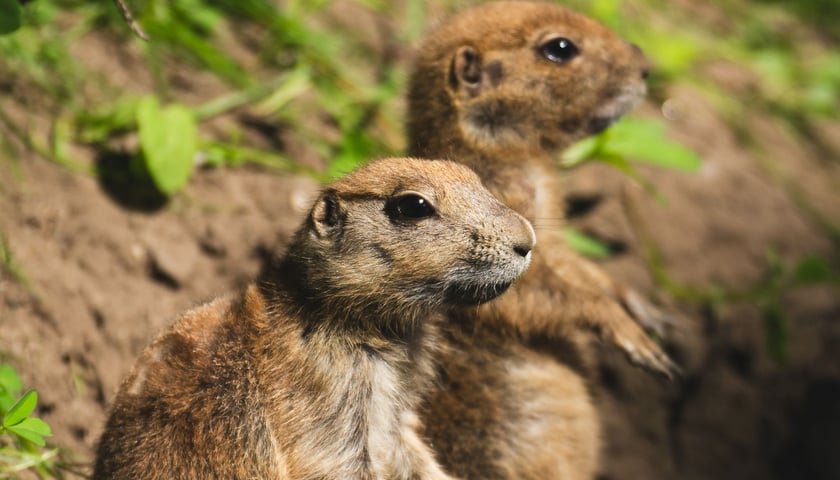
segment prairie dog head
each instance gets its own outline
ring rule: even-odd
[[[531,2],[493,2],[463,11],[429,33],[416,58],[409,96],[409,136],[412,140],[411,154],[425,153],[419,142],[425,142],[436,133],[433,129],[453,128],[470,148],[480,150],[523,148],[555,151],[576,140],[601,131],[637,104],[645,92],[645,78],[650,66],[639,48],[622,40],[611,31],[595,21],[555,4]]]
[[[498,201],[482,185],[478,177],[467,167],[446,161],[399,158],[381,160],[366,165],[328,186],[319,196],[303,228],[299,231],[289,254],[305,267],[302,282],[312,299],[322,302],[329,312],[357,312],[385,317],[422,315],[448,304],[479,304],[498,296],[527,269],[536,239],[530,222]]]

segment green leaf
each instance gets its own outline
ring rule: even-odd
[[[328,176],[337,177],[346,174],[365,162],[370,157],[374,147],[374,143],[363,131],[353,130],[346,133],[343,139],[340,152],[330,164],[328,168]]]
[[[570,168],[596,157],[600,151],[605,141],[605,136],[606,132],[597,136],[589,137],[575,143],[569,147],[562,153],[561,160],[562,167]]]
[[[37,468],[58,455],[59,449],[56,448],[43,451],[26,451],[5,447],[0,447],[0,478],[8,478],[2,474],[14,473],[23,471],[33,467]],[[18,478],[13,476],[12,478]]]
[[[789,357],[790,332],[789,321],[779,305],[774,302],[764,308],[763,315],[766,345],[771,358],[779,364],[785,364]]]
[[[25,418],[23,421],[13,426],[6,428],[10,431],[19,436],[40,446],[45,446],[45,441],[43,437],[52,436],[52,431],[48,424],[42,420],[37,418]]]
[[[195,26],[200,33],[209,33],[215,31],[217,26],[223,21],[223,14],[211,6],[212,4],[208,2],[198,1],[193,0],[187,1],[183,0],[172,4],[172,8],[179,13],[181,17],[186,17],[180,22],[189,23]]]
[[[146,97],[138,104],[137,117],[141,149],[148,171],[158,189],[166,195],[171,195],[181,189],[187,182],[192,172],[197,146],[196,122],[190,110],[183,106],[175,104],[161,109],[155,97]]]
[[[752,65],[762,80],[762,88],[767,91],[765,93],[773,97],[788,94],[788,87],[795,85],[796,71],[793,56],[788,52],[782,49],[776,48],[770,48],[755,52],[751,57]]]
[[[34,410],[37,404],[37,392],[33,390],[29,390],[12,406],[4,416],[2,422],[3,427],[11,430],[16,425],[24,421]]]
[[[239,165],[244,161],[240,155],[236,155],[235,149],[217,145],[209,145],[204,149],[205,159],[205,164],[209,166],[216,167],[226,165],[237,166]]]
[[[830,267],[827,262],[823,258],[816,256],[812,256],[804,259],[796,266],[794,273],[794,278],[797,283],[806,285],[819,283],[829,281],[833,275]]]
[[[10,365],[6,364],[2,364],[0,367],[0,388],[4,389],[9,393],[15,395],[22,389],[23,385],[21,380],[14,368]]]
[[[622,18],[621,3],[619,0],[595,0],[591,2],[589,9],[589,13],[594,17],[614,30],[618,26]]]
[[[312,88],[311,78],[312,74],[311,67],[303,62],[290,72],[284,81],[282,85],[273,92],[267,98],[260,102],[258,109],[261,113],[268,115],[282,110],[289,102],[298,97]]]
[[[6,412],[15,404],[17,397],[23,386],[20,378],[14,368],[6,364],[0,365],[0,416]]]
[[[134,97],[118,99],[101,109],[90,111],[86,110],[76,115],[73,121],[79,130],[78,136],[84,143],[97,143],[107,140],[114,132],[131,129],[136,125],[138,107],[142,100]]]
[[[19,29],[21,25],[21,7],[17,0],[0,0],[0,35],[9,34]]]
[[[253,77],[246,74],[244,68],[230,55],[226,54],[213,40],[212,32],[205,31],[205,27],[213,28],[214,20],[210,17],[200,14],[196,20],[194,12],[209,7],[206,1],[203,5],[192,8],[179,2],[162,2],[157,4],[161,9],[155,8],[157,14],[144,17],[143,27],[150,36],[156,40],[154,46],[166,50],[174,50],[190,57],[217,75],[237,86],[244,87],[253,82]]]
[[[604,149],[608,153],[650,164],[690,172],[696,172],[701,167],[701,160],[694,152],[682,145],[666,138],[664,125],[657,121],[634,119],[627,118],[611,127]]]
[[[698,63],[703,52],[704,43],[681,33],[656,29],[646,28],[637,30],[631,34],[631,41],[644,47],[645,54],[649,56],[656,67],[654,71],[658,74],[664,75],[669,77],[682,76]]]
[[[831,53],[814,60],[812,67],[812,71],[809,76],[815,81],[827,83],[835,86],[840,87],[840,54],[835,53]]]
[[[602,242],[583,233],[578,230],[571,228],[564,228],[563,233],[566,242],[571,248],[584,255],[595,258],[605,258],[610,256],[610,250],[608,246]]]
[[[771,248],[765,252],[765,256],[767,264],[767,277],[777,281],[783,276],[786,269],[786,265],[776,250]]]
[[[662,196],[654,184],[647,178],[633,165],[620,155],[604,152],[598,155],[597,160],[603,163],[611,166],[619,170],[643,187],[645,191],[663,205],[667,204],[667,199]]]
[[[425,22],[427,18],[425,1],[419,0],[407,0],[405,8],[405,27],[402,34],[407,43],[416,44],[422,36],[426,28]]]
[[[16,397],[12,395],[5,391],[0,390],[0,415],[7,411],[15,402]]]
[[[808,111],[824,115],[829,116],[836,112],[836,106],[840,100],[840,93],[835,85],[825,82],[821,82],[810,85],[803,92],[802,104]]]

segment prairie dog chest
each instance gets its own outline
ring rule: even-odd
[[[400,461],[399,447],[403,442],[404,429],[403,424],[407,416],[411,416],[414,402],[414,395],[410,393],[407,378],[381,358],[370,358],[368,367],[372,379],[370,393],[366,403],[367,431],[367,448],[373,471],[377,473],[377,478],[399,478],[394,470]]]
[[[557,178],[557,174],[551,168],[540,165],[529,165],[524,170],[526,180],[532,188],[533,196],[532,200],[535,218],[534,220],[542,220],[550,216],[552,220],[559,219],[561,214],[559,210],[559,199],[562,194],[560,190],[561,186]]]
[[[538,224],[550,223],[559,225],[562,221],[564,214],[562,210],[562,186],[558,175],[551,166],[534,163],[511,165],[497,169],[484,179],[488,187],[494,195],[533,223]]]
[[[414,412],[424,381],[418,381],[414,365],[410,364],[405,351],[389,351],[383,353],[352,349],[333,356],[322,353],[311,366],[310,375],[318,380],[319,387],[311,391],[314,395],[300,397],[291,404],[280,407],[287,414],[291,414],[289,419],[303,434],[286,450],[291,456],[292,470],[301,472],[301,478],[360,478],[393,479],[411,478],[410,472],[402,470],[416,465],[410,453],[416,418]],[[326,426],[323,430],[314,431],[304,428],[314,423]]]

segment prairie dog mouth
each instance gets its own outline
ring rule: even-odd
[[[612,117],[595,117],[591,119],[588,124],[588,132],[591,134],[597,134],[602,132],[608,128],[620,118],[620,115]]]
[[[503,281],[495,283],[479,284],[461,283],[449,286],[446,291],[446,296],[448,301],[454,304],[461,305],[478,305],[494,299],[506,291],[514,281]]]
[[[646,92],[647,91],[643,83],[640,87],[628,88],[622,90],[621,92],[595,111],[589,121],[588,128],[590,133],[595,134],[599,133],[605,130],[619,119],[620,117],[634,108],[640,103]]]

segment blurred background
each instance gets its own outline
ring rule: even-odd
[[[0,416],[0,477],[75,478],[85,475],[110,401],[122,377],[151,337],[184,309],[245,284],[288,238],[321,184],[369,159],[404,152],[404,95],[412,52],[430,26],[477,1],[395,1],[147,0],[127,3],[151,41],[139,40],[111,1],[0,0]],[[567,170],[568,239],[575,247],[602,263],[616,278],[641,290],[676,318],[663,343],[686,374],[670,383],[629,366],[619,353],[598,344],[590,381],[604,424],[603,479],[840,479],[840,158],[840,2],[833,0],[776,1],[772,0],[571,0],[561,3],[599,20],[642,48],[654,64],[647,102],[600,137],[577,145],[557,158],[557,168]]]

